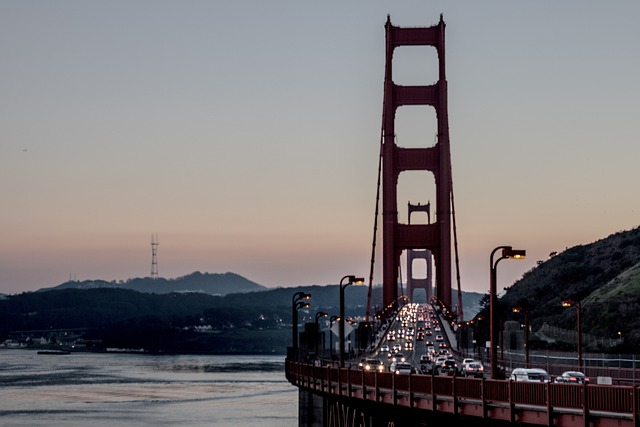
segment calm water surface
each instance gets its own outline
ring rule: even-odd
[[[67,355],[39,355],[33,350],[0,350],[0,427],[23,426],[35,427],[44,426],[96,427],[111,426],[251,426],[266,427],[297,426],[297,389],[287,383],[284,377],[284,356],[151,356],[147,355],[74,353]]]

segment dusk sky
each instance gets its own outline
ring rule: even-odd
[[[488,292],[490,251],[499,244],[528,250],[526,260],[501,262],[498,289],[508,286],[552,252],[591,242],[640,225],[640,1],[541,1],[345,1],[18,1],[2,0],[0,10],[0,293],[17,293],[57,285],[71,278],[118,280],[151,275],[151,235],[158,233],[158,270],[161,277],[174,278],[196,271],[215,273],[233,272],[268,287],[336,284],[346,273],[368,277],[373,227],[385,60],[384,26],[388,13],[395,26],[432,26],[444,15],[451,147],[463,291]],[[399,84],[431,84],[437,77],[437,59],[434,48],[399,48],[394,59],[394,80]],[[401,107],[396,120],[399,146],[432,146],[435,135],[435,115],[432,108]],[[426,174],[404,173],[400,176],[399,215],[406,220],[406,204],[435,201],[433,179]],[[374,282],[381,282],[381,259],[379,255]]]

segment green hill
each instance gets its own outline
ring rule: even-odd
[[[637,315],[640,311],[640,227],[631,230],[617,233],[606,238],[590,244],[573,247],[552,257],[527,273],[509,289],[499,302],[503,312],[510,313],[513,306],[528,306],[533,331],[537,329],[544,323],[568,329],[575,329],[576,325],[575,311],[563,308],[561,304],[562,300],[571,299],[582,303],[583,332],[602,337],[615,338],[620,331],[628,344],[640,347],[640,319]]]

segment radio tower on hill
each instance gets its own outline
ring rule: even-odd
[[[151,274],[151,278],[153,279],[157,279],[158,277],[157,253],[157,248],[159,244],[158,240],[158,236],[157,234],[153,235],[152,233],[151,240],[152,253]]]

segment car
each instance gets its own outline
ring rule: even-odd
[[[472,358],[464,358],[461,364],[464,369],[464,367],[465,365],[471,362],[473,362],[476,360]]]
[[[589,383],[589,378],[586,377],[584,373],[576,371],[566,371],[559,376],[555,378],[555,382],[558,383],[587,384]]]
[[[447,356],[439,356],[435,358],[434,363],[437,366],[441,365],[447,358]]]
[[[407,351],[413,350],[413,342],[409,341],[407,342],[405,342],[405,350],[409,350]]]
[[[406,360],[405,356],[401,353],[396,353],[391,357],[392,362],[405,362]]]
[[[436,335],[436,336],[435,340],[438,341],[444,341],[444,337],[441,335]]]
[[[509,379],[513,381],[532,382],[542,382],[547,383],[550,381],[549,374],[545,370],[536,368],[515,368],[512,372]]]
[[[462,369],[463,376],[469,377],[482,378],[484,375],[484,368],[481,362],[477,361],[472,361],[465,364]]]
[[[402,349],[402,345],[400,344],[394,344],[392,353],[397,353],[401,351]]]
[[[411,364],[407,362],[397,362],[394,364],[392,364],[391,372],[393,372],[397,374],[409,374],[411,373],[413,369]]]
[[[420,364],[426,364],[431,363],[431,359],[429,355],[425,354],[420,357]]]
[[[360,369],[362,369],[366,371],[374,371],[383,372],[385,368],[383,362],[376,358],[365,358],[367,359],[362,359],[360,363],[359,364]]]
[[[385,344],[381,346],[380,351],[381,352],[387,353],[390,352],[390,348],[389,345]]]
[[[446,358],[441,364],[437,365],[438,374],[456,375],[459,373],[458,369],[458,365],[455,360],[455,359],[450,358]]]
[[[434,354],[436,351],[434,346],[432,345],[430,345],[426,347],[426,350],[428,354]]]

